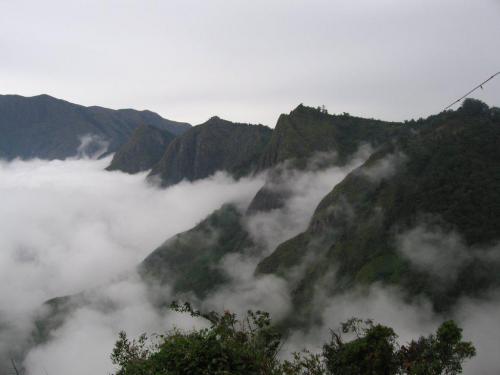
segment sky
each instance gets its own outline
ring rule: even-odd
[[[362,116],[396,120],[424,117],[438,112],[477,84],[500,70],[498,43],[500,39],[500,0],[253,0],[167,0],[163,1],[95,0],[78,0],[16,1],[0,0],[0,94],[16,94],[31,96],[45,93],[84,105],[98,105],[113,108],[150,109],[169,119],[199,124],[216,115],[234,121],[256,123],[274,126],[280,113],[287,113],[300,103],[314,106],[325,105],[332,113],[347,112]],[[500,105],[500,76],[473,95],[492,105]]]

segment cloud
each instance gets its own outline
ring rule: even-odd
[[[497,375],[500,371],[500,363],[498,357],[498,353],[500,353],[500,327],[498,324],[498,318],[500,315],[500,290],[490,294],[489,298],[477,300],[473,299],[465,299],[461,301],[456,313],[456,318],[461,324],[464,330],[464,336],[475,345],[477,352],[477,356],[464,366],[464,374]]]
[[[323,197],[327,194],[353,170],[361,165],[368,157],[373,150],[367,145],[362,145],[347,165],[340,167],[332,167],[324,169],[317,168],[323,166],[325,161],[335,160],[335,153],[320,153],[313,156],[309,161],[309,167],[305,171],[287,168],[286,164],[278,168],[277,175],[268,177],[264,188],[284,198],[282,207],[267,211],[259,211],[249,214],[245,221],[245,226],[255,242],[263,246],[268,253],[274,250],[277,245],[307,229],[310,220],[317,206]]]
[[[90,299],[89,303],[73,312],[63,325],[52,333],[52,338],[46,343],[37,346],[29,352],[24,362],[28,374],[38,374],[42,369],[51,374],[62,374],[85,375],[90,373],[103,374],[113,372],[113,367],[109,359],[110,353],[117,339],[118,332],[125,330],[130,337],[136,337],[145,332],[149,334],[166,332],[174,327],[187,331],[207,327],[207,322],[197,318],[193,318],[188,315],[170,311],[160,312],[151,305],[146,287],[136,275],[131,275],[125,279],[107,285],[89,293],[86,297]],[[77,365],[82,363],[86,365]]]
[[[2,332],[0,346],[4,356],[14,349],[14,341],[20,341],[30,332],[33,313],[47,299],[102,287],[131,270],[151,251],[172,235],[190,228],[225,202],[247,203],[264,182],[258,177],[236,181],[222,173],[194,183],[184,182],[163,191],[145,183],[145,174],[132,175],[103,171],[110,158],[101,160],[77,159],[62,161],[24,161],[0,162],[0,226],[2,230],[0,242],[0,328]],[[75,319],[93,318],[97,312],[79,312]],[[80,324],[68,322],[70,328],[58,333],[68,339],[64,333]],[[100,354],[107,359],[110,347]],[[62,351],[72,345],[60,345]],[[140,313],[136,317],[137,323],[142,320]]]
[[[398,251],[418,270],[426,273],[440,282],[443,287],[451,284],[456,281],[459,274],[465,267],[473,261],[477,260],[489,263],[495,262],[496,263],[500,262],[500,245],[484,248],[474,247],[472,248],[468,246],[462,236],[456,230],[445,230],[440,226],[422,222],[413,228],[405,231],[396,236],[396,242]]]
[[[265,181],[263,176],[235,181],[222,173],[194,183],[184,182],[163,191],[145,183],[145,174],[134,175],[102,171],[109,161],[84,159],[60,161],[16,161],[0,164],[0,224],[4,230],[0,240],[0,325],[0,352],[6,358],[20,336],[29,334],[33,312],[46,299],[85,290],[86,305],[77,309],[54,331],[49,341],[30,350],[24,364],[29,375],[46,371],[52,375],[113,372],[109,356],[119,331],[124,329],[132,338],[142,333],[162,333],[176,326],[187,330],[207,324],[173,312],[159,310],[153,305],[158,295],[164,301],[172,296],[169,286],[148,289],[131,270],[154,248],[172,235],[190,228],[226,202],[235,202],[242,210]],[[436,314],[425,299],[408,301],[398,289],[379,286],[331,297],[324,293],[319,283],[312,306],[322,322],[305,331],[294,331],[285,343],[283,354],[306,347],[318,350],[329,337],[329,329],[351,317],[370,318],[394,328],[399,335],[401,343],[434,331],[445,318],[454,317],[464,328],[465,338],[477,345],[479,356],[467,365],[468,373],[495,374],[500,370],[497,360],[499,331],[495,328],[500,305],[497,293],[480,300],[462,300],[456,309],[446,316]],[[252,251],[227,255],[217,267],[225,271],[231,282],[214,291],[198,304],[205,309],[229,309],[242,314],[249,308],[269,311],[275,320],[293,312],[291,284],[275,275],[254,276],[257,262],[281,241],[305,229],[319,200],[364,159],[360,158],[346,168],[332,168],[310,172],[288,171],[283,180],[290,194],[282,207],[266,213],[253,213],[246,224],[255,240],[265,247],[264,253],[257,256]],[[418,225],[398,238],[401,251],[422,267],[439,276],[445,268],[449,279],[467,258],[460,234]],[[479,252],[484,259],[496,260],[494,251]],[[323,282],[335,282],[334,271]]]
[[[432,275],[441,280],[449,283],[455,281],[459,272],[466,262],[470,261],[472,256],[460,235],[456,232],[450,232],[446,233],[440,228],[432,228],[427,226],[421,225],[400,234],[397,238],[398,250],[418,269]]]
[[[305,348],[320,350],[322,345],[330,339],[330,329],[338,329],[341,323],[353,317],[364,319],[372,319],[376,322],[392,327],[399,336],[400,342],[404,343],[419,335],[431,333],[438,326],[438,320],[432,311],[431,304],[424,300],[420,300],[409,303],[404,300],[403,295],[397,288],[383,287],[377,284],[368,289],[355,290],[335,297],[327,296],[319,289],[316,293],[313,306],[317,306],[316,311],[320,317],[321,324],[313,325],[308,331],[296,331],[287,342],[286,347],[287,352],[299,351]]]
[[[87,134],[80,137],[80,144],[77,150],[77,158],[88,158],[95,159],[101,156],[107,151],[110,143],[98,135]]]
[[[382,180],[387,179],[393,176],[399,168],[401,168],[405,162],[407,158],[405,154],[401,152],[394,152],[376,161],[357,170],[356,172],[367,178],[372,182],[377,183]]]
[[[346,166],[325,168],[331,161],[336,159],[335,153],[320,153],[310,158],[307,170],[299,170],[291,168],[285,163],[268,172],[264,188],[276,194],[283,203],[281,207],[265,211],[250,211],[243,219],[245,228],[249,233],[259,251],[252,248],[244,249],[239,253],[225,256],[218,267],[225,272],[230,281],[210,294],[201,304],[206,309],[228,309],[243,315],[248,309],[259,309],[270,312],[275,320],[279,320],[291,312],[291,281],[296,278],[290,274],[286,281],[282,278],[275,275],[254,275],[256,266],[263,257],[270,254],[279,244],[307,229],[311,217],[320,200],[351,171],[363,163],[372,151],[371,147],[363,145]],[[290,272],[297,276],[302,272],[308,260],[304,259],[300,267]],[[316,251],[315,256],[319,256]]]
[[[254,273],[258,258],[248,258],[243,254],[229,254],[222,261],[220,266],[230,278],[230,282],[212,293],[201,303],[205,309],[219,311],[226,309],[239,314],[240,316],[245,314],[247,310],[262,310],[271,313],[274,319],[280,319],[290,312],[291,307],[289,289],[288,285],[283,279],[273,275],[259,276],[255,277]]]

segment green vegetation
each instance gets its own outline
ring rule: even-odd
[[[500,239],[500,170],[500,124],[493,110],[489,110],[485,104],[474,100],[467,100],[462,108],[454,112],[446,112],[408,125],[413,132],[403,133],[396,140],[382,147],[361,167],[350,174],[327,195],[318,206],[306,231],[278,246],[276,250],[259,264],[256,273],[274,273],[287,277],[288,272],[297,267],[305,268],[300,279],[295,281],[294,306],[308,306],[314,289],[325,275],[335,272],[335,282],[328,284],[329,292],[333,294],[352,288],[379,282],[402,286],[410,298],[423,294],[431,300],[437,310],[447,310],[462,295],[476,296],[500,284],[498,263],[481,260],[484,249],[495,245]],[[426,272],[415,268],[398,250],[397,235],[423,224],[431,228],[439,228],[445,233],[455,231],[462,236],[469,256],[461,265],[455,282],[437,285],[434,279]],[[304,263],[307,254],[308,263]]]
[[[334,152],[337,156],[335,164],[342,165],[355,153],[362,144],[379,145],[395,137],[404,130],[401,124],[361,118],[348,115],[330,115],[324,110],[305,106],[301,104],[288,115],[281,115],[274,130],[270,141],[260,161],[260,168],[264,169],[272,167],[284,161],[291,161],[296,168],[306,168],[309,159],[317,153],[326,152]]]
[[[436,334],[421,338],[399,347],[396,333],[389,327],[354,318],[343,324],[340,330],[332,331],[331,340],[325,344],[321,353],[306,351],[294,353],[291,360],[280,360],[280,350],[283,342],[281,336],[271,323],[269,314],[259,311],[255,312],[249,311],[245,319],[239,320],[236,315],[226,311],[222,315],[212,312],[207,315],[193,310],[189,304],[182,306],[174,304],[173,308],[177,311],[188,313],[193,317],[206,320],[209,324],[208,328],[184,332],[175,329],[164,335],[159,336],[152,342],[144,335],[131,342],[122,331],[111,356],[113,362],[118,368],[117,375],[346,375],[453,375],[462,373],[462,363],[476,354],[472,343],[462,341],[462,330],[452,321],[447,321],[440,326]],[[354,338],[347,340],[343,338],[346,334]]]
[[[191,230],[179,234],[168,240],[161,246],[153,252],[141,263],[139,270],[143,278],[153,283],[167,284],[171,285],[176,293],[192,293],[201,298],[227,280],[225,273],[219,268],[221,259],[226,255],[232,252],[240,251],[254,245],[241,224],[241,214],[234,205],[227,204],[213,213]]]

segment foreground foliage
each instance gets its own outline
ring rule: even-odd
[[[172,306],[175,311],[186,313],[209,322],[209,327],[185,333],[176,329],[165,335],[157,336],[151,341],[144,335],[131,342],[122,331],[111,356],[113,363],[119,367],[116,375],[192,375],[198,374],[225,375],[406,375],[453,375],[462,373],[462,363],[476,354],[472,343],[462,341],[462,330],[452,321],[444,322],[433,336],[422,337],[403,346],[398,346],[396,333],[389,327],[353,318],[342,325],[340,329],[332,332],[330,341],[324,345],[322,352],[314,353],[306,350],[300,353],[294,353],[291,360],[281,360],[279,356],[282,343],[282,337],[272,325],[269,314],[261,311],[249,311],[245,319],[239,320],[236,315],[227,311],[220,315],[216,313],[203,314],[192,309],[189,304]]]

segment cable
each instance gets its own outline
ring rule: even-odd
[[[476,90],[484,87],[482,86],[497,76],[500,75],[500,72],[497,72],[489,78],[475,87],[464,95],[446,107],[443,111],[447,110],[448,109],[465,98],[469,95]]]

